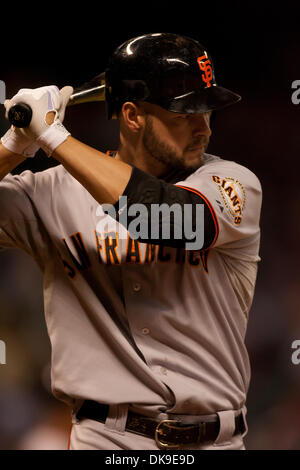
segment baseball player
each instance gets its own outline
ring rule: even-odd
[[[66,105],[73,88],[66,87],[60,91],[54,86],[21,90],[5,104],[7,112],[15,103],[25,103],[32,108],[31,124],[22,130],[12,126],[1,139],[0,158],[0,248],[18,247],[31,255],[41,268],[44,278],[45,315],[52,348],[52,368],[51,375],[53,394],[72,408],[72,425],[69,449],[149,450],[168,449],[244,449],[243,438],[247,432],[245,405],[250,375],[249,361],[244,342],[249,311],[253,297],[259,258],[261,191],[259,180],[251,171],[237,163],[206,153],[211,133],[210,124],[211,112],[240,101],[240,96],[216,84],[212,60],[206,49],[195,40],[174,34],[160,33],[136,37],[121,45],[112,55],[105,74],[108,118],[118,118],[120,125],[120,146],[113,155],[107,155],[75,139],[62,123]],[[15,177],[8,173],[25,158],[34,156],[39,147],[61,164],[35,175],[28,170]]]

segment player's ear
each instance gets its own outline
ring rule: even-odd
[[[122,106],[121,113],[121,117],[124,123],[128,129],[132,132],[136,133],[140,132],[143,127],[145,114],[141,107],[136,104],[137,103],[129,102],[125,102]]]

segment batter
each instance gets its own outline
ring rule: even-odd
[[[41,268],[44,278],[45,316],[52,348],[51,375],[53,394],[72,408],[73,423],[69,449],[244,449],[243,438],[247,431],[245,406],[250,377],[249,359],[244,342],[249,312],[253,298],[259,258],[261,187],[258,178],[245,167],[206,152],[211,133],[210,120],[212,111],[237,102],[241,97],[216,84],[211,59],[204,47],[192,39],[162,32],[134,38],[121,45],[113,54],[106,72],[108,117],[120,120],[120,147],[112,156],[98,151],[72,137],[62,124],[66,105],[73,90],[69,86],[60,91],[54,86],[22,90],[5,104],[7,110],[20,101],[32,106],[33,115],[30,127],[22,129],[11,127],[1,140],[0,155],[0,245],[2,249],[17,247],[30,254]],[[190,220],[195,231],[202,227],[203,243],[200,249],[186,249],[190,240],[183,234],[180,240],[175,235],[175,227],[183,222],[175,218],[160,219],[157,229],[160,237],[139,237],[124,225],[121,215],[124,210],[128,212],[128,221],[134,221],[130,208],[139,203],[148,209],[155,204],[171,206],[175,202],[184,214],[191,208]],[[33,157],[39,147],[60,162],[58,166],[36,174],[28,171],[14,177],[8,173],[26,157]],[[141,223],[153,228],[154,223],[149,209]],[[117,216],[113,217],[104,211],[105,205],[115,208]],[[203,217],[199,223],[194,208],[201,204]],[[170,237],[162,236],[164,223],[170,227]],[[127,205],[120,204],[120,196],[127,197]]]

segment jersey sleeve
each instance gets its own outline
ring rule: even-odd
[[[198,193],[207,200],[216,223],[217,233],[214,244],[214,248],[225,250],[230,250],[232,255],[236,249],[235,256],[239,257],[242,251],[245,255],[245,259],[249,258],[258,260],[258,254],[254,252],[257,248],[260,235],[260,229],[259,225],[262,199],[262,192],[261,185],[255,174],[243,166],[236,163],[219,159],[219,161],[206,164],[190,176],[184,181],[177,182],[176,185],[193,192]]]
[[[19,248],[35,258],[39,265],[41,265],[44,251],[46,246],[44,237],[42,224],[35,210],[32,194],[34,193],[35,181],[35,175],[30,171],[26,171],[19,175],[7,175],[0,183],[0,250],[12,248]]]

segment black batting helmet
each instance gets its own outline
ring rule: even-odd
[[[241,99],[239,95],[216,84],[212,61],[206,49],[196,40],[183,36],[168,33],[145,34],[129,40],[118,47],[111,57],[105,74],[107,110],[109,120],[119,111],[123,103],[127,101],[146,101],[160,106],[169,111],[185,114],[196,114],[216,110],[235,103]]]

